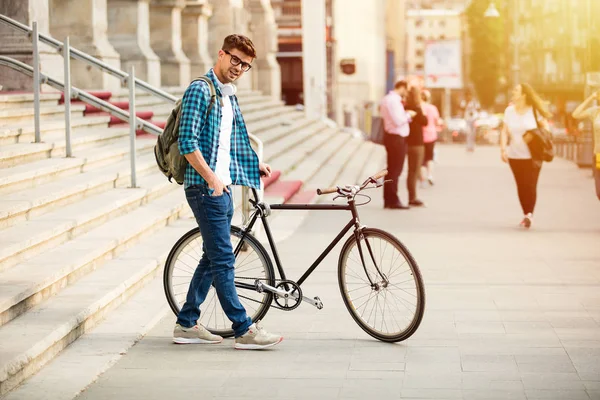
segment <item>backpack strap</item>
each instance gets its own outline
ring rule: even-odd
[[[210,101],[209,105],[207,109],[206,118],[207,118],[211,111],[213,106],[216,101],[217,95],[215,87],[211,79],[209,78],[205,75],[197,78],[193,81],[202,81],[206,83],[208,85],[210,93]],[[221,106],[222,104],[222,98],[221,101]]]

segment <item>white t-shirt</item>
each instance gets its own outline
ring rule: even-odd
[[[512,106],[507,107],[504,114],[504,122],[507,126],[510,137],[510,143],[507,149],[507,157],[513,159],[531,159],[531,154],[527,145],[523,139],[523,134],[528,131],[536,128],[537,126],[532,107],[529,107],[525,113],[521,115],[516,112],[515,108]]]
[[[215,173],[225,186],[232,185],[231,173],[230,175],[231,153],[230,155],[231,147],[231,138],[233,123],[233,110],[231,100],[229,96],[223,96],[222,118],[221,122],[219,140],[216,166]]]

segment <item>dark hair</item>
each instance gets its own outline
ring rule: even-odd
[[[242,35],[236,34],[232,34],[225,38],[222,46],[222,50],[230,51],[236,49],[253,58],[256,58],[256,50],[251,40],[247,37]]]
[[[552,117],[552,113],[548,109],[546,104],[532,87],[532,86],[526,83],[520,83],[522,93],[525,95],[525,101],[527,105],[531,106],[539,113],[544,117],[548,118]]]
[[[403,87],[403,88],[407,88],[408,86],[407,82],[404,80],[399,80],[401,81],[397,81],[394,86],[394,90],[395,88],[396,90]]]
[[[410,109],[414,109],[419,107],[421,103],[420,90],[417,86],[412,86],[409,90],[407,98],[407,108]]]

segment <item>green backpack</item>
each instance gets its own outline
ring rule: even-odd
[[[182,185],[184,181],[185,172],[188,162],[184,156],[180,154],[178,145],[179,129],[181,113],[181,99],[178,99],[168,119],[162,133],[158,137],[156,145],[154,147],[154,152],[157,164],[160,170],[169,180],[174,179],[178,184]],[[200,80],[206,82],[209,87],[211,96],[204,123],[206,122],[216,99],[216,91],[213,83],[208,77],[203,76],[194,80],[193,82]]]

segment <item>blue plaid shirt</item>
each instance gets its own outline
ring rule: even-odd
[[[186,90],[182,100],[178,142],[180,154],[184,155],[199,150],[210,168],[215,171],[216,166],[221,123],[222,119],[222,94],[219,88],[219,82],[212,68],[206,75],[213,81],[217,94],[217,98],[208,117],[206,113],[210,100],[210,89],[204,81],[194,81]],[[240,185],[260,189],[260,180],[259,161],[257,155],[251,147],[245,122],[242,116],[236,96],[230,96],[234,115],[231,140],[231,157],[230,172],[233,185]],[[185,170],[184,184],[185,188],[196,185],[208,185],[203,177],[189,163]]]

